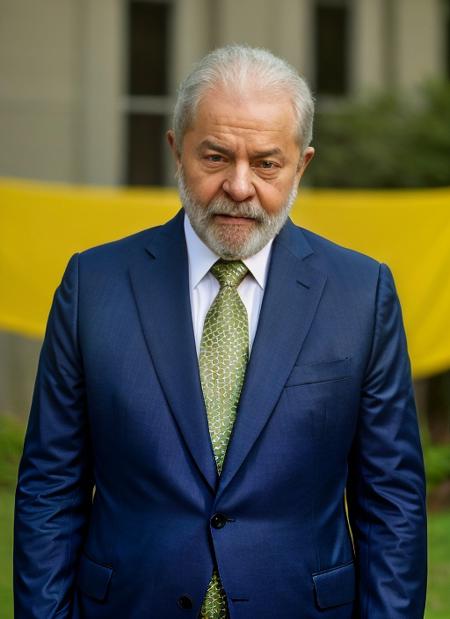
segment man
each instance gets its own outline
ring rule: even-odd
[[[295,226],[287,219],[300,179],[314,152],[310,146],[313,105],[308,87],[289,65],[263,50],[234,45],[208,54],[181,86],[168,139],[175,157],[183,210],[170,223],[72,257],[56,294],[43,347],[17,491],[15,533],[15,584],[16,618],[179,618],[314,619],[417,619],[423,616],[426,560],[423,467],[401,313],[389,268]]]

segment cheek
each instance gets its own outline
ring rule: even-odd
[[[277,213],[284,207],[289,195],[291,187],[286,188],[285,184],[274,182],[275,183],[262,187],[258,193],[259,199],[262,206],[267,213],[272,215]]]
[[[213,175],[198,172],[192,174],[190,177],[186,178],[187,183],[195,197],[200,201],[204,203],[207,203],[215,197],[220,192],[223,182],[217,173]]]

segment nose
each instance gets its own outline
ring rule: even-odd
[[[255,188],[252,181],[252,173],[249,165],[244,163],[240,163],[231,168],[222,186],[223,189],[234,202],[241,202],[252,199],[255,195]]]

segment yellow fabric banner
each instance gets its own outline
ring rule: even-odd
[[[417,378],[450,368],[450,188],[432,190],[398,191],[369,191],[301,190],[292,212],[293,221],[345,246],[361,251],[387,263],[393,271],[402,305],[414,373]],[[42,337],[53,293],[68,260],[73,253],[164,222],[173,216],[179,208],[177,192],[170,189],[107,189],[43,184],[3,179],[0,184],[0,328],[32,336]]]

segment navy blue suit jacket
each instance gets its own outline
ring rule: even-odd
[[[267,286],[234,428],[221,477],[216,472],[199,377],[189,301],[188,266],[182,212],[168,224],[73,256],[55,295],[42,350],[16,496],[15,537],[15,619],[123,619],[197,617],[216,560],[233,619],[418,619],[423,616],[426,561],[423,465],[401,312],[389,268],[288,223],[274,241]]]

